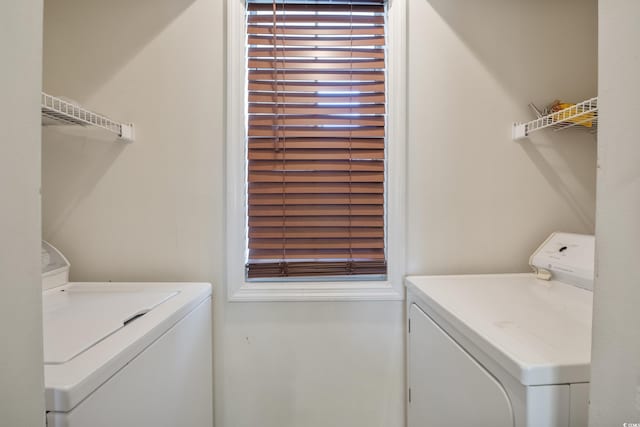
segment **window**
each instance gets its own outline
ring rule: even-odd
[[[399,299],[403,297],[402,276],[404,256],[404,95],[393,98],[390,94],[404,93],[404,25],[406,6],[403,0],[395,0],[388,10],[383,0],[334,0],[328,1],[250,0],[246,3],[229,1],[227,165],[227,196],[228,296],[230,300]]]
[[[247,15],[248,73],[247,183],[248,217],[248,255],[246,270],[248,279],[284,277],[323,277],[364,276],[374,279],[386,279],[384,194],[385,180],[385,7],[382,1],[319,3],[275,0],[271,2],[249,2]]]

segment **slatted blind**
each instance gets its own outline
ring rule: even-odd
[[[321,276],[386,275],[385,236],[385,9],[383,1],[370,0],[366,1],[301,2],[281,1],[249,2],[247,18],[248,63],[248,244],[247,277],[251,279],[282,277]]]

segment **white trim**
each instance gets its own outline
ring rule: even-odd
[[[294,282],[246,282],[244,269],[246,249],[245,244],[246,229],[245,220],[246,207],[245,192],[245,143],[245,89],[246,69],[245,64],[246,38],[244,24],[244,0],[227,0],[227,103],[226,162],[226,244],[227,250],[226,267],[227,297],[229,301],[289,301],[392,300],[403,300],[405,293],[403,283],[405,267],[406,218],[405,212],[406,202],[406,29],[406,0],[392,0],[388,8],[387,29],[388,107],[387,130],[388,145],[387,152],[387,229],[388,281]]]

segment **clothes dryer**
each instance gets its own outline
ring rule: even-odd
[[[479,426],[484,427],[586,427],[587,422],[591,337],[592,293],[594,258],[594,236],[555,233],[529,258],[534,273],[443,276],[411,276],[406,278],[408,327],[407,345],[409,394],[408,415],[409,427]]]

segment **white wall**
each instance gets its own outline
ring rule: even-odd
[[[403,421],[403,303],[226,304],[223,267],[224,263],[224,128],[224,2],[211,0],[59,1],[45,4],[45,38],[44,87],[49,92],[70,97],[116,118],[136,122],[137,141],[127,146],[107,142],[112,137],[84,132],[45,129],[43,148],[43,234],[70,257],[72,280],[206,280],[215,283],[214,339],[215,343],[216,424],[225,427],[319,427],[334,426],[399,427]]]
[[[557,98],[577,102],[596,95],[597,0],[537,1],[487,0],[409,0],[409,104],[408,273],[527,272],[528,256],[553,231],[593,233],[595,210],[595,180],[596,148],[595,137],[576,128],[559,133],[540,132],[521,142],[512,142],[510,133],[512,121],[527,121],[535,118],[526,105],[532,101],[541,108]]]
[[[590,421],[592,427],[618,426],[624,423],[640,423],[640,333],[638,312],[640,305],[640,282],[636,270],[640,253],[640,151],[636,125],[640,116],[640,107],[636,101],[640,97],[638,41],[640,37],[640,3],[623,0],[607,0],[599,3],[599,53],[599,87],[600,127],[598,133],[598,206],[596,222],[597,254],[597,274],[594,299],[593,340],[591,375],[592,379]]]
[[[15,427],[32,427],[44,425],[44,395],[43,376],[41,287],[39,254],[40,240],[40,114],[39,110],[40,98],[42,55],[42,0],[27,0],[3,4],[0,16],[0,51],[3,55],[0,70],[0,90],[2,101],[0,105],[0,195],[1,199],[0,220],[0,424]]]
[[[404,424],[403,305],[399,302],[337,303],[226,303],[224,282],[224,217],[223,194],[224,166],[224,6],[220,0],[71,1],[61,0],[45,4],[45,90],[73,98],[119,119],[135,121],[138,140],[129,146],[106,143],[104,136],[47,129],[43,146],[43,222],[45,236],[71,258],[73,280],[209,280],[215,284],[215,344],[216,422],[218,427],[365,427],[400,427]],[[582,2],[579,11],[536,1],[485,1],[482,9],[469,0],[410,0],[409,141],[408,268],[411,273],[483,271],[526,271],[526,258],[551,230],[593,231],[595,146],[593,138],[578,131],[559,136],[543,135],[520,145],[509,140],[511,120],[530,117],[525,106],[531,99],[541,104],[554,98],[579,99],[595,94],[595,33],[584,31],[563,41],[572,48],[553,59],[585,71],[581,77],[554,81],[553,62],[538,64],[531,54],[516,53],[520,63],[512,64],[491,49],[504,36],[514,39],[509,43],[541,53],[550,38],[541,18],[556,19],[557,24],[587,28],[595,22],[595,1]],[[504,35],[495,25],[508,19],[520,22],[507,24]]]

